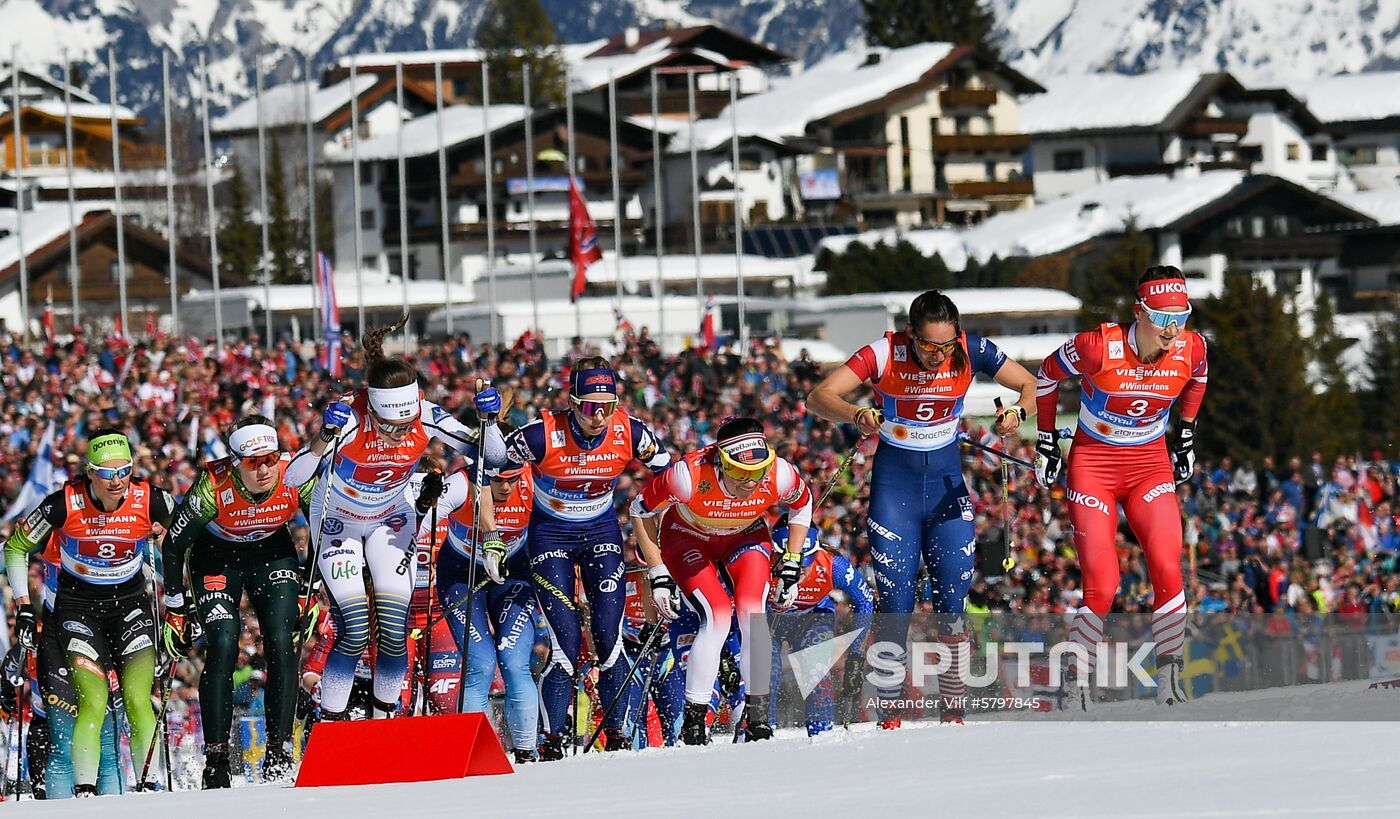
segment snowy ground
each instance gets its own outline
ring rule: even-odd
[[[815,745],[797,732],[784,732],[772,742],[743,746],[729,744],[570,758],[561,763],[524,766],[512,775],[433,783],[311,789],[259,786],[220,792],[132,795],[75,802],[6,804],[5,815],[63,817],[187,816],[216,817],[355,817],[580,816],[662,814],[666,816],[769,815],[840,816],[865,811],[879,816],[1196,817],[1319,816],[1395,816],[1397,804],[1390,784],[1400,764],[1396,722],[1063,722],[979,720],[963,726],[919,725],[883,733],[863,724]],[[1372,691],[1353,683],[1213,698],[1196,705],[1225,713],[1281,714],[1298,701],[1332,696],[1341,701],[1382,703],[1392,717],[1400,710],[1400,690]]]

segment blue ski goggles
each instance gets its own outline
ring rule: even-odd
[[[1189,306],[1184,312],[1164,311],[1151,309],[1141,302],[1138,302],[1151,322],[1158,327],[1164,328],[1174,325],[1183,330],[1191,313]]]
[[[100,467],[89,463],[88,470],[99,479],[109,481],[128,478],[132,474],[133,466],[129,464],[123,467],[111,468]]]

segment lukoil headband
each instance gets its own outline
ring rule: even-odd
[[[1182,312],[1191,309],[1185,280],[1181,278],[1162,279],[1145,282],[1138,289],[1137,298],[1143,305],[1152,310]]]
[[[571,394],[576,397],[595,394],[604,394],[617,395],[616,380],[614,372],[606,367],[597,369],[575,370],[571,373]]]
[[[280,447],[276,431],[273,427],[263,424],[254,424],[234,430],[229,437],[230,447],[238,457],[252,457],[278,451]]]
[[[130,442],[124,434],[105,434],[97,437],[89,441],[87,451],[87,459],[90,464],[99,465],[111,461],[121,460],[132,461]]]
[[[407,385],[390,388],[368,387],[368,399],[371,409],[378,418],[391,423],[400,423],[417,417],[419,413],[420,393],[418,383],[415,381]]]

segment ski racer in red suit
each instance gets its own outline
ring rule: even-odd
[[[1089,653],[1087,667],[1079,663],[1080,705],[1086,705],[1096,645],[1102,641],[1103,617],[1109,611],[1120,583],[1114,543],[1120,505],[1145,554],[1154,595],[1153,627],[1158,673],[1157,702],[1170,705],[1186,700],[1182,679],[1186,609],[1181,568],[1182,526],[1176,487],[1188,479],[1194,467],[1193,447],[1197,417],[1207,384],[1207,352],[1204,337],[1184,327],[1191,313],[1184,276],[1173,266],[1150,267],[1139,280],[1132,326],[1109,323],[1076,335],[1043,362],[1038,379],[1037,479],[1047,488],[1057,479],[1063,463],[1054,428],[1060,382],[1077,375],[1082,383],[1079,416],[1066,483],[1075,543],[1083,575],[1084,604],[1073,620],[1072,637]],[[1169,412],[1179,398],[1181,407],[1176,437],[1168,450],[1167,431]]]

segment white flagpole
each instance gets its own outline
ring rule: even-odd
[[[489,77],[489,63],[483,60],[482,65],[482,96],[485,178],[485,194],[487,245],[487,260],[490,337],[493,348],[498,342],[497,298],[496,289],[494,216],[493,201],[493,164],[491,131]]]
[[[168,49],[162,49],[163,110],[164,124],[166,188],[167,220],[168,272],[170,285],[170,306],[173,338],[181,338],[181,329],[178,311],[178,276],[176,236],[177,230],[177,216],[175,211],[172,124],[172,105],[171,101],[169,53]]]
[[[656,274],[656,293],[658,316],[658,344],[664,354],[665,348],[666,322],[664,308],[665,286],[663,264],[663,184],[662,180],[663,166],[660,151],[658,81],[657,71],[654,67],[651,71],[651,88],[653,167],[654,184],[653,189],[654,204],[653,217],[655,224],[655,247],[657,267]]]
[[[24,245],[24,180],[23,176],[25,147],[22,134],[20,84],[17,44],[12,51],[11,69],[12,97],[12,119],[13,123],[16,190],[16,233],[18,245],[18,266],[21,324],[21,338],[24,344],[28,342],[30,321],[27,256]]]
[[[443,115],[444,102],[443,90],[442,62],[440,58],[435,64],[434,70],[436,93],[436,119],[439,174],[440,216],[442,265],[446,311],[445,318],[446,333],[450,338],[453,334],[453,302],[452,281],[453,273],[450,262],[450,235],[447,168]]]
[[[695,128],[697,122],[695,76],[694,71],[687,71],[689,119],[688,127],[691,171],[692,229],[695,264],[697,307],[699,313],[697,327],[703,322],[706,309],[705,305],[701,254],[702,250],[700,215],[700,181],[698,167],[698,151],[696,143]]]
[[[403,138],[404,125],[403,114],[405,106],[403,84],[403,66],[401,60],[396,62],[395,70],[396,86],[396,101],[399,118],[396,143],[397,157],[400,264],[402,304],[403,315],[409,315],[409,295],[408,280],[410,271],[406,169]],[[412,350],[412,323],[411,319],[404,324],[404,352],[408,355]]]
[[[214,157],[212,151],[208,105],[208,86],[207,63],[205,55],[201,53],[200,57],[201,103],[203,125],[203,137],[205,156],[205,178],[207,205],[207,223],[210,246],[210,255],[214,309],[215,339],[215,357],[219,359],[224,339],[220,279],[220,263],[218,249],[215,202],[214,201]]]
[[[303,54],[303,86],[305,109],[305,126],[308,196],[308,220],[310,280],[313,293],[313,340],[322,341],[321,297],[318,273],[318,245],[316,207],[317,192],[315,162],[315,147],[313,135],[314,124],[311,98],[310,67],[308,55]]]
[[[575,155],[574,116],[571,70],[570,66],[566,62],[565,73],[566,105],[566,131],[568,156],[567,161],[567,171],[570,182],[574,181],[576,165]],[[574,299],[575,327],[575,336],[582,338],[581,297]],[[573,285],[571,270],[570,282],[571,294]],[[583,191],[578,194],[583,198]]]
[[[615,74],[610,70],[608,85],[608,107],[610,131],[611,163],[611,176],[614,205],[613,231],[614,235],[615,307],[620,313],[623,293],[622,276],[622,235],[623,206],[621,198],[618,137]]]
[[[258,146],[259,188],[261,239],[261,248],[260,265],[263,281],[264,307],[264,344],[271,348],[273,344],[272,313],[270,281],[271,277],[271,263],[267,193],[267,169],[266,136],[263,95],[264,89],[263,71],[260,59],[255,58],[256,106]]]
[[[118,82],[115,55],[115,49],[109,49],[109,88],[110,120],[112,137],[114,187],[114,210],[117,245],[117,262],[119,302],[121,322],[124,336],[129,338],[132,333],[129,323],[127,297],[125,248],[123,222],[123,209],[120,154],[120,141],[118,124],[116,90]]]
[[[73,173],[74,167],[74,146],[71,103],[70,64],[68,58],[68,53],[65,49],[62,53],[64,69],[64,106],[66,158],[65,163],[68,187],[69,247],[69,277],[71,305],[70,329],[80,326],[80,312],[79,297],[80,275],[77,247],[76,193]]]
[[[531,72],[529,63],[525,61],[522,65],[523,75],[523,96],[525,123],[527,191],[527,227],[530,258],[529,264],[530,276],[530,294],[532,305],[532,330],[537,336],[540,332],[539,311],[539,302],[537,290],[537,275],[538,271],[536,230],[534,201],[534,170],[533,113],[531,87]]]
[[[742,266],[742,229],[739,179],[740,169],[739,138],[737,119],[737,76],[732,72],[729,79],[730,87],[732,142],[733,181],[736,279],[740,349],[740,356],[747,357],[748,331],[745,314],[745,296]]]
[[[359,133],[359,114],[356,58],[352,54],[349,75],[351,102],[351,137],[353,200],[354,211],[353,226],[357,296],[357,331],[362,337],[366,331],[363,274],[362,199],[360,165],[358,149]]]

